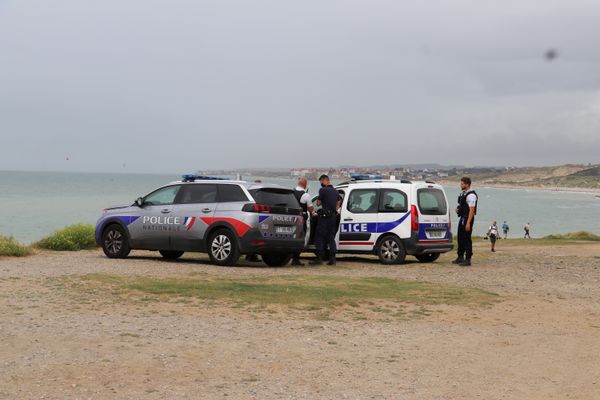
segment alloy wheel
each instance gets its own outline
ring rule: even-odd
[[[386,240],[382,243],[380,251],[384,259],[392,261],[398,259],[400,252],[400,248],[397,242],[393,240]]]
[[[123,240],[123,236],[119,231],[115,230],[110,230],[107,235],[105,241],[105,246],[108,251],[113,254],[118,254],[122,248]]]
[[[225,235],[216,235],[213,240],[211,246],[211,251],[214,256],[217,260],[222,261],[228,258],[232,251],[232,247],[230,239]]]

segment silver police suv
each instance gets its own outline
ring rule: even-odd
[[[184,175],[182,180],[165,185],[138,199],[130,206],[114,207],[103,210],[103,214],[96,224],[96,240],[108,258],[126,258],[131,249],[138,249],[159,251],[164,258],[173,260],[182,256],[186,252],[207,252],[212,262],[219,265],[235,265],[241,254],[259,254],[268,266],[281,266],[287,264],[294,253],[300,251],[304,246],[302,211],[292,190],[275,185],[250,184],[246,182],[191,175]]]

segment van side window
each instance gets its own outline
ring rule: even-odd
[[[407,195],[399,190],[389,189],[382,189],[380,197],[379,212],[408,212],[408,206]]]
[[[234,184],[219,184],[218,186],[219,202],[245,202],[249,201],[247,197],[243,191],[238,185]]]
[[[355,189],[350,192],[348,201],[347,206],[348,211],[355,213],[377,213],[377,189]]]
[[[216,202],[217,196],[217,188],[215,184],[188,184],[184,185],[180,194],[177,199],[177,204],[187,204],[208,203],[212,203]]]
[[[168,205],[173,204],[176,197],[181,187],[180,185],[176,185],[159,189],[144,198],[143,204],[148,206],[157,205]]]

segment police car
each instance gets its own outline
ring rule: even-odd
[[[406,180],[384,179],[380,176],[366,175],[353,175],[351,181],[338,184],[336,188],[343,199],[339,220],[339,227],[336,237],[339,253],[353,253],[376,254],[383,264],[395,264],[404,262],[406,255],[415,256],[420,262],[432,262],[438,259],[441,253],[451,251],[453,247],[450,212],[446,195],[442,186],[428,181],[413,182]],[[314,249],[314,231],[319,219],[311,218],[310,248]],[[314,197],[314,205],[318,197]]]
[[[136,200],[132,205],[105,209],[96,226],[96,240],[108,258],[125,258],[132,249],[156,250],[166,259],[177,259],[187,252],[207,252],[212,262],[219,265],[234,265],[242,254],[260,254],[265,263],[271,266],[286,265],[294,253],[304,248],[304,237],[302,211],[292,190],[275,185],[259,185],[238,181],[191,175],[184,175],[182,180],[165,185]]]

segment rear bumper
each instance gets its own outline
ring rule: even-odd
[[[287,253],[289,254],[303,251],[305,244],[304,238],[298,239],[274,238],[264,238],[258,229],[250,229],[240,240],[240,251],[245,254],[252,253],[256,254],[279,253]]]
[[[449,231],[449,239],[441,241],[419,241],[417,234],[413,232],[413,233],[409,239],[403,239],[403,243],[405,247],[407,254],[412,255],[419,255],[429,253],[443,253],[451,251],[453,248],[452,234]]]

